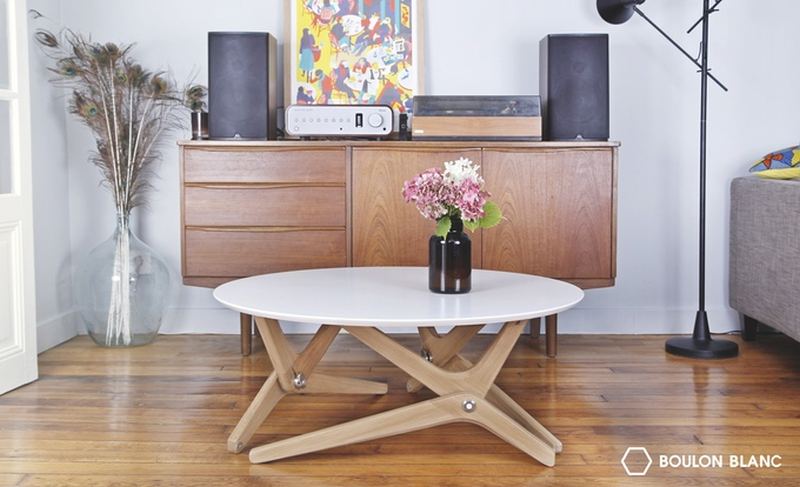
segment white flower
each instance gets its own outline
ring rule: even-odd
[[[466,180],[471,180],[478,184],[483,184],[483,180],[478,173],[479,166],[474,165],[472,161],[463,157],[455,161],[445,162],[444,165],[445,166],[444,177],[446,181],[458,184]]]

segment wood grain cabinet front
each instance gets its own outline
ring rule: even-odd
[[[394,142],[345,141],[337,142],[273,141],[267,142],[182,142],[182,255],[184,283],[211,287],[231,279],[264,273],[297,269],[346,266],[427,266],[427,243],[435,224],[422,218],[412,204],[405,203],[401,193],[404,182],[421,171],[464,156],[479,164],[488,189],[506,217],[497,228],[471,233],[473,267],[535,274],[567,280],[585,288],[613,286],[616,275],[616,191],[618,142],[553,142],[531,143],[497,142]]]
[[[318,183],[323,182],[344,184],[346,179],[346,150],[342,148],[328,148],[320,149],[297,147],[289,149],[280,147],[270,148],[246,146],[242,147],[212,147],[188,148],[184,153],[184,183],[243,183],[247,184],[260,183]]]
[[[347,266],[349,261],[348,205],[347,198],[348,162],[346,148],[337,146],[320,148],[245,146],[182,146],[182,263],[184,283],[191,285],[214,286],[232,279],[258,274],[300,269]]]
[[[506,220],[495,228],[485,231],[483,237],[483,264],[484,268],[541,275],[572,281],[585,288],[613,285],[615,274],[615,159],[612,149],[582,150],[504,150],[494,149],[483,151],[483,169],[487,187],[493,194],[493,198],[501,207]]]
[[[189,226],[330,226],[344,228],[346,221],[345,191],[343,186],[283,185],[264,186],[258,185],[237,186],[214,184],[186,184],[184,191],[185,210],[184,223]]]
[[[252,275],[300,269],[334,267],[346,266],[347,260],[345,250],[346,237],[344,229],[334,230],[309,228],[305,229],[289,229],[271,228],[261,229],[189,228],[186,232],[186,271],[188,275],[197,276],[234,278]]]
[[[428,266],[428,241],[435,229],[435,224],[421,216],[414,205],[405,202],[402,196],[403,183],[418,173],[432,167],[440,167],[443,162],[465,157],[479,164],[481,159],[481,148],[431,149],[418,149],[414,148],[385,150],[385,149],[353,148],[352,160],[353,168],[353,266]],[[481,268],[481,232],[469,234],[472,241],[472,268]]]

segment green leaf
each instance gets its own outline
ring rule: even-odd
[[[473,232],[478,229],[480,225],[478,220],[464,220],[463,223],[464,227],[470,231]]]
[[[495,226],[501,222],[503,218],[502,213],[500,207],[496,204],[492,202],[487,202],[484,206],[484,216],[477,221],[478,225],[482,228],[487,229]]]
[[[464,228],[465,228],[472,232],[476,231],[480,227],[480,223],[479,219],[477,220],[464,220],[463,222]]]
[[[440,237],[445,237],[449,231],[451,227],[451,222],[450,217],[446,215],[438,220],[437,219],[437,224],[435,234]]]

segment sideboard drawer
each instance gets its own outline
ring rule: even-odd
[[[270,187],[210,185],[188,185],[184,190],[184,224],[192,226],[324,226],[345,227],[346,219],[345,186],[301,186],[291,185]]]
[[[206,148],[192,148],[184,151],[184,182],[206,183],[211,182],[252,183],[346,183],[346,152],[344,148],[306,149],[256,149],[218,150]]]
[[[187,228],[185,234],[185,276],[220,277],[238,277],[299,269],[334,267],[343,267],[347,265],[346,250],[346,230],[304,229],[256,229],[248,230],[212,228],[206,229]]]

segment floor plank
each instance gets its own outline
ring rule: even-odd
[[[101,349],[82,336],[40,355],[40,380],[0,397],[0,485],[19,486],[241,486],[468,485],[511,486],[522,485],[609,486],[632,485],[728,486],[799,485],[800,477],[800,345],[780,335],[767,336],[754,343],[741,343],[741,357],[704,363],[665,355],[662,336],[562,336],[557,360],[544,357],[544,343],[521,338],[498,378],[499,385],[564,441],[555,469],[544,467],[480,428],[460,423],[261,465],[250,465],[245,454],[236,455],[226,452],[226,438],[271,369],[262,345],[250,357],[240,357],[238,336],[189,336],[163,336],[150,346],[124,350]],[[254,446],[433,397],[430,390],[408,395],[403,373],[349,336],[340,336],[320,365],[320,371],[389,381],[388,396],[290,396],[283,400],[253,438]],[[781,469],[740,468],[705,469],[652,467],[646,477],[628,478],[619,461],[629,446],[646,446],[654,456],[661,454],[782,455]],[[483,335],[469,344],[465,355],[474,360],[489,343]],[[420,348],[414,336],[400,339],[412,349]],[[308,336],[290,336],[299,349]]]

